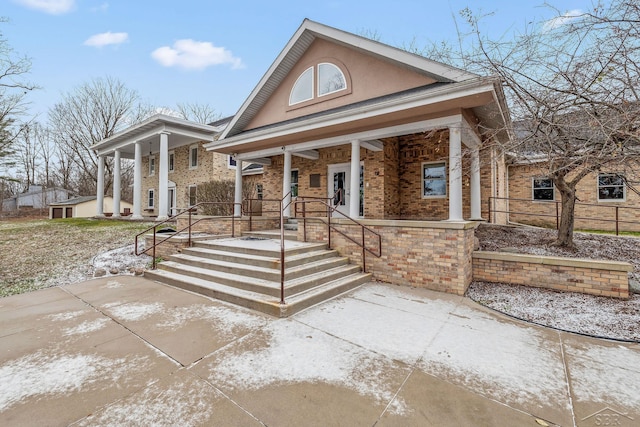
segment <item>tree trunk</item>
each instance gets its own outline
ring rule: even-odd
[[[571,248],[575,247],[573,240],[574,220],[576,195],[575,186],[572,186],[564,181],[564,177],[554,179],[555,184],[561,197],[561,207],[560,220],[558,229],[557,238],[553,245],[557,246]]]

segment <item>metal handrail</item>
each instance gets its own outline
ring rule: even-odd
[[[210,217],[206,218],[200,218],[193,223],[192,213],[197,211],[198,206],[213,205],[222,205],[231,206],[233,211],[236,205],[241,205],[241,203],[223,202],[201,202],[180,213],[154,225],[139,233],[135,237],[135,254],[138,256],[144,254],[149,255],[148,251],[152,251],[152,269],[155,269],[157,265],[156,251],[156,247],[168,240],[176,234],[183,232],[188,229],[188,246],[191,247],[192,243],[192,227],[202,221],[214,219]],[[179,217],[188,214],[189,222],[187,226],[181,229],[176,231],[162,240],[157,241],[156,235],[159,227],[170,222],[173,223]],[[138,250],[138,245],[139,237],[151,231],[153,229],[153,245],[141,251]],[[215,219],[228,219],[231,218],[232,222],[232,237],[235,237],[235,214],[228,216],[216,216]]]
[[[562,201],[552,200],[539,200],[535,201],[531,199],[516,198],[498,197],[490,196],[488,200],[488,217],[490,222],[492,214],[501,213],[523,215],[542,217],[555,217],[556,221],[556,229],[559,229],[559,220],[561,211],[560,206]],[[638,221],[620,220],[619,215],[620,208],[635,211],[640,211],[640,207],[620,206],[608,204],[600,204],[579,202],[575,202],[575,206],[591,206],[599,208],[605,208],[614,209],[615,213],[615,219],[610,219],[599,217],[592,217],[574,216],[574,220],[579,220],[607,222],[614,222],[616,235],[619,235],[620,229],[620,224],[634,224]],[[495,200],[505,200],[509,202],[513,201],[520,202],[555,204],[555,214],[551,214],[514,211],[509,208],[502,210],[497,209],[495,205]]]
[[[303,230],[304,241],[306,242],[306,217],[307,211],[305,206],[309,203],[317,203],[326,206],[327,220],[327,235],[329,248],[331,248],[331,230],[335,231],[362,249],[363,270],[366,274],[366,254],[367,252],[379,258],[382,254],[381,248],[382,246],[382,239],[380,234],[353,218],[352,218],[338,210],[335,206],[341,204],[344,199],[342,191],[338,189],[337,198],[333,197],[328,198],[314,197],[303,197],[299,196],[295,202],[296,210],[296,217],[298,213],[297,205],[302,204]],[[343,217],[360,227],[362,243],[357,240],[331,224],[332,215],[336,212]],[[377,253],[367,247],[365,237],[365,232],[368,232],[377,238]],[[322,222],[325,222],[320,218],[316,218]],[[334,203],[328,203],[331,199]]]

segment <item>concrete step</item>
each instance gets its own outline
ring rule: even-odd
[[[279,240],[266,239],[254,240],[242,238],[240,239],[225,239],[194,242],[194,247],[244,254],[254,255],[266,257],[280,258],[280,244]],[[286,257],[319,250],[327,249],[327,244],[323,243],[307,243],[301,242],[285,241],[285,251]]]
[[[165,270],[145,271],[145,277],[167,284],[261,312],[278,317],[286,317],[312,306],[349,291],[371,280],[371,274],[359,273],[348,275],[316,287],[307,290],[291,297],[285,297],[285,304],[280,304],[279,294],[275,296],[270,296],[225,285]]]
[[[266,256],[236,253],[222,250],[209,249],[204,247],[192,247],[183,249],[182,254],[190,255],[214,260],[248,264],[258,267],[280,269],[280,256]],[[322,249],[313,251],[305,252],[293,255],[287,254],[285,258],[285,264],[286,268],[292,267],[310,262],[316,261],[333,257],[338,255],[337,251],[333,250]]]
[[[243,236],[251,236],[261,238],[265,238],[279,240],[281,236],[280,229],[276,230],[266,230],[258,231],[242,232]],[[289,228],[288,229],[285,223],[285,227],[284,236],[285,240],[297,241],[297,227],[293,229]]]
[[[267,267],[262,267],[258,266],[238,260],[234,262],[218,260],[214,260],[183,253],[170,256],[169,260],[180,264],[202,268],[214,271],[229,273],[247,277],[279,282],[281,273],[279,260],[276,261],[275,266]],[[285,280],[292,280],[318,272],[325,271],[344,265],[348,264],[348,258],[335,256],[314,261],[308,261],[303,264],[285,269]]]

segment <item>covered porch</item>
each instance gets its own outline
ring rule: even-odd
[[[113,178],[113,217],[120,217],[122,160],[127,159],[134,161],[133,198],[133,211],[130,218],[134,220],[143,219],[143,180],[149,188],[158,189],[157,198],[157,213],[156,220],[162,221],[167,219],[175,207],[176,188],[174,183],[169,180],[169,172],[179,168],[192,169],[198,164],[197,144],[202,141],[211,141],[214,135],[220,131],[221,127],[201,124],[161,114],[158,114],[92,146],[98,156],[97,187],[97,207],[96,216],[100,217],[104,216],[105,176],[105,158],[114,157]],[[189,147],[188,159],[179,165],[173,151],[182,147]],[[151,203],[155,208],[155,202],[146,201],[147,207]],[[157,197],[150,191],[147,197]],[[197,150],[192,154],[192,145]],[[146,158],[146,163],[143,167],[143,158]]]

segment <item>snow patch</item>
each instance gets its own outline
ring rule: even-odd
[[[94,383],[112,383],[128,377],[131,371],[147,363],[147,357],[141,357],[130,360],[124,358],[112,359],[94,355],[80,354],[51,354],[42,350],[37,352],[3,364],[0,368],[0,411],[4,410],[27,398],[38,396],[66,394],[79,391]]]
[[[139,321],[158,313],[164,311],[164,304],[160,303],[126,303],[119,302],[107,304],[105,306],[114,317],[127,321]]]
[[[111,280],[113,281],[108,281],[106,285],[104,286],[108,289],[115,289],[123,287],[125,285],[115,280]]]
[[[638,393],[638,377],[640,377],[640,353],[630,348],[618,345],[610,347],[595,344],[591,345],[587,344],[585,348],[574,348],[570,349],[571,364],[570,374],[573,392],[578,401],[594,402],[610,406],[615,406],[623,408],[640,408],[640,393]]]
[[[89,333],[97,331],[101,329],[106,326],[110,319],[104,318],[100,318],[90,321],[86,321],[74,327],[66,328],[63,332],[64,336],[80,335]]]
[[[47,320],[48,319],[55,322],[66,321],[74,319],[86,313],[84,312],[86,311],[79,310],[77,311],[72,311],[54,314],[47,316]]]
[[[260,389],[273,384],[322,382],[354,390],[361,395],[373,398],[377,403],[385,405],[392,400],[399,384],[398,379],[407,375],[403,368],[386,358],[296,322],[283,321],[270,324],[263,331],[268,342],[261,348],[248,352],[241,351],[237,354],[229,354],[229,350],[219,356],[219,363],[215,365],[210,373],[210,380],[216,382],[221,381],[232,387],[239,389]],[[398,398],[393,400],[390,410],[394,413],[401,414],[406,411],[406,403]]]
[[[259,328],[265,323],[265,319],[259,316],[233,309],[226,306],[215,306],[200,304],[184,307],[179,307],[168,310],[167,314],[168,318],[159,324],[158,327],[174,330],[182,327],[191,320],[202,320],[210,322],[216,325],[217,329],[224,333],[233,334],[235,329],[239,327],[251,329]]]

